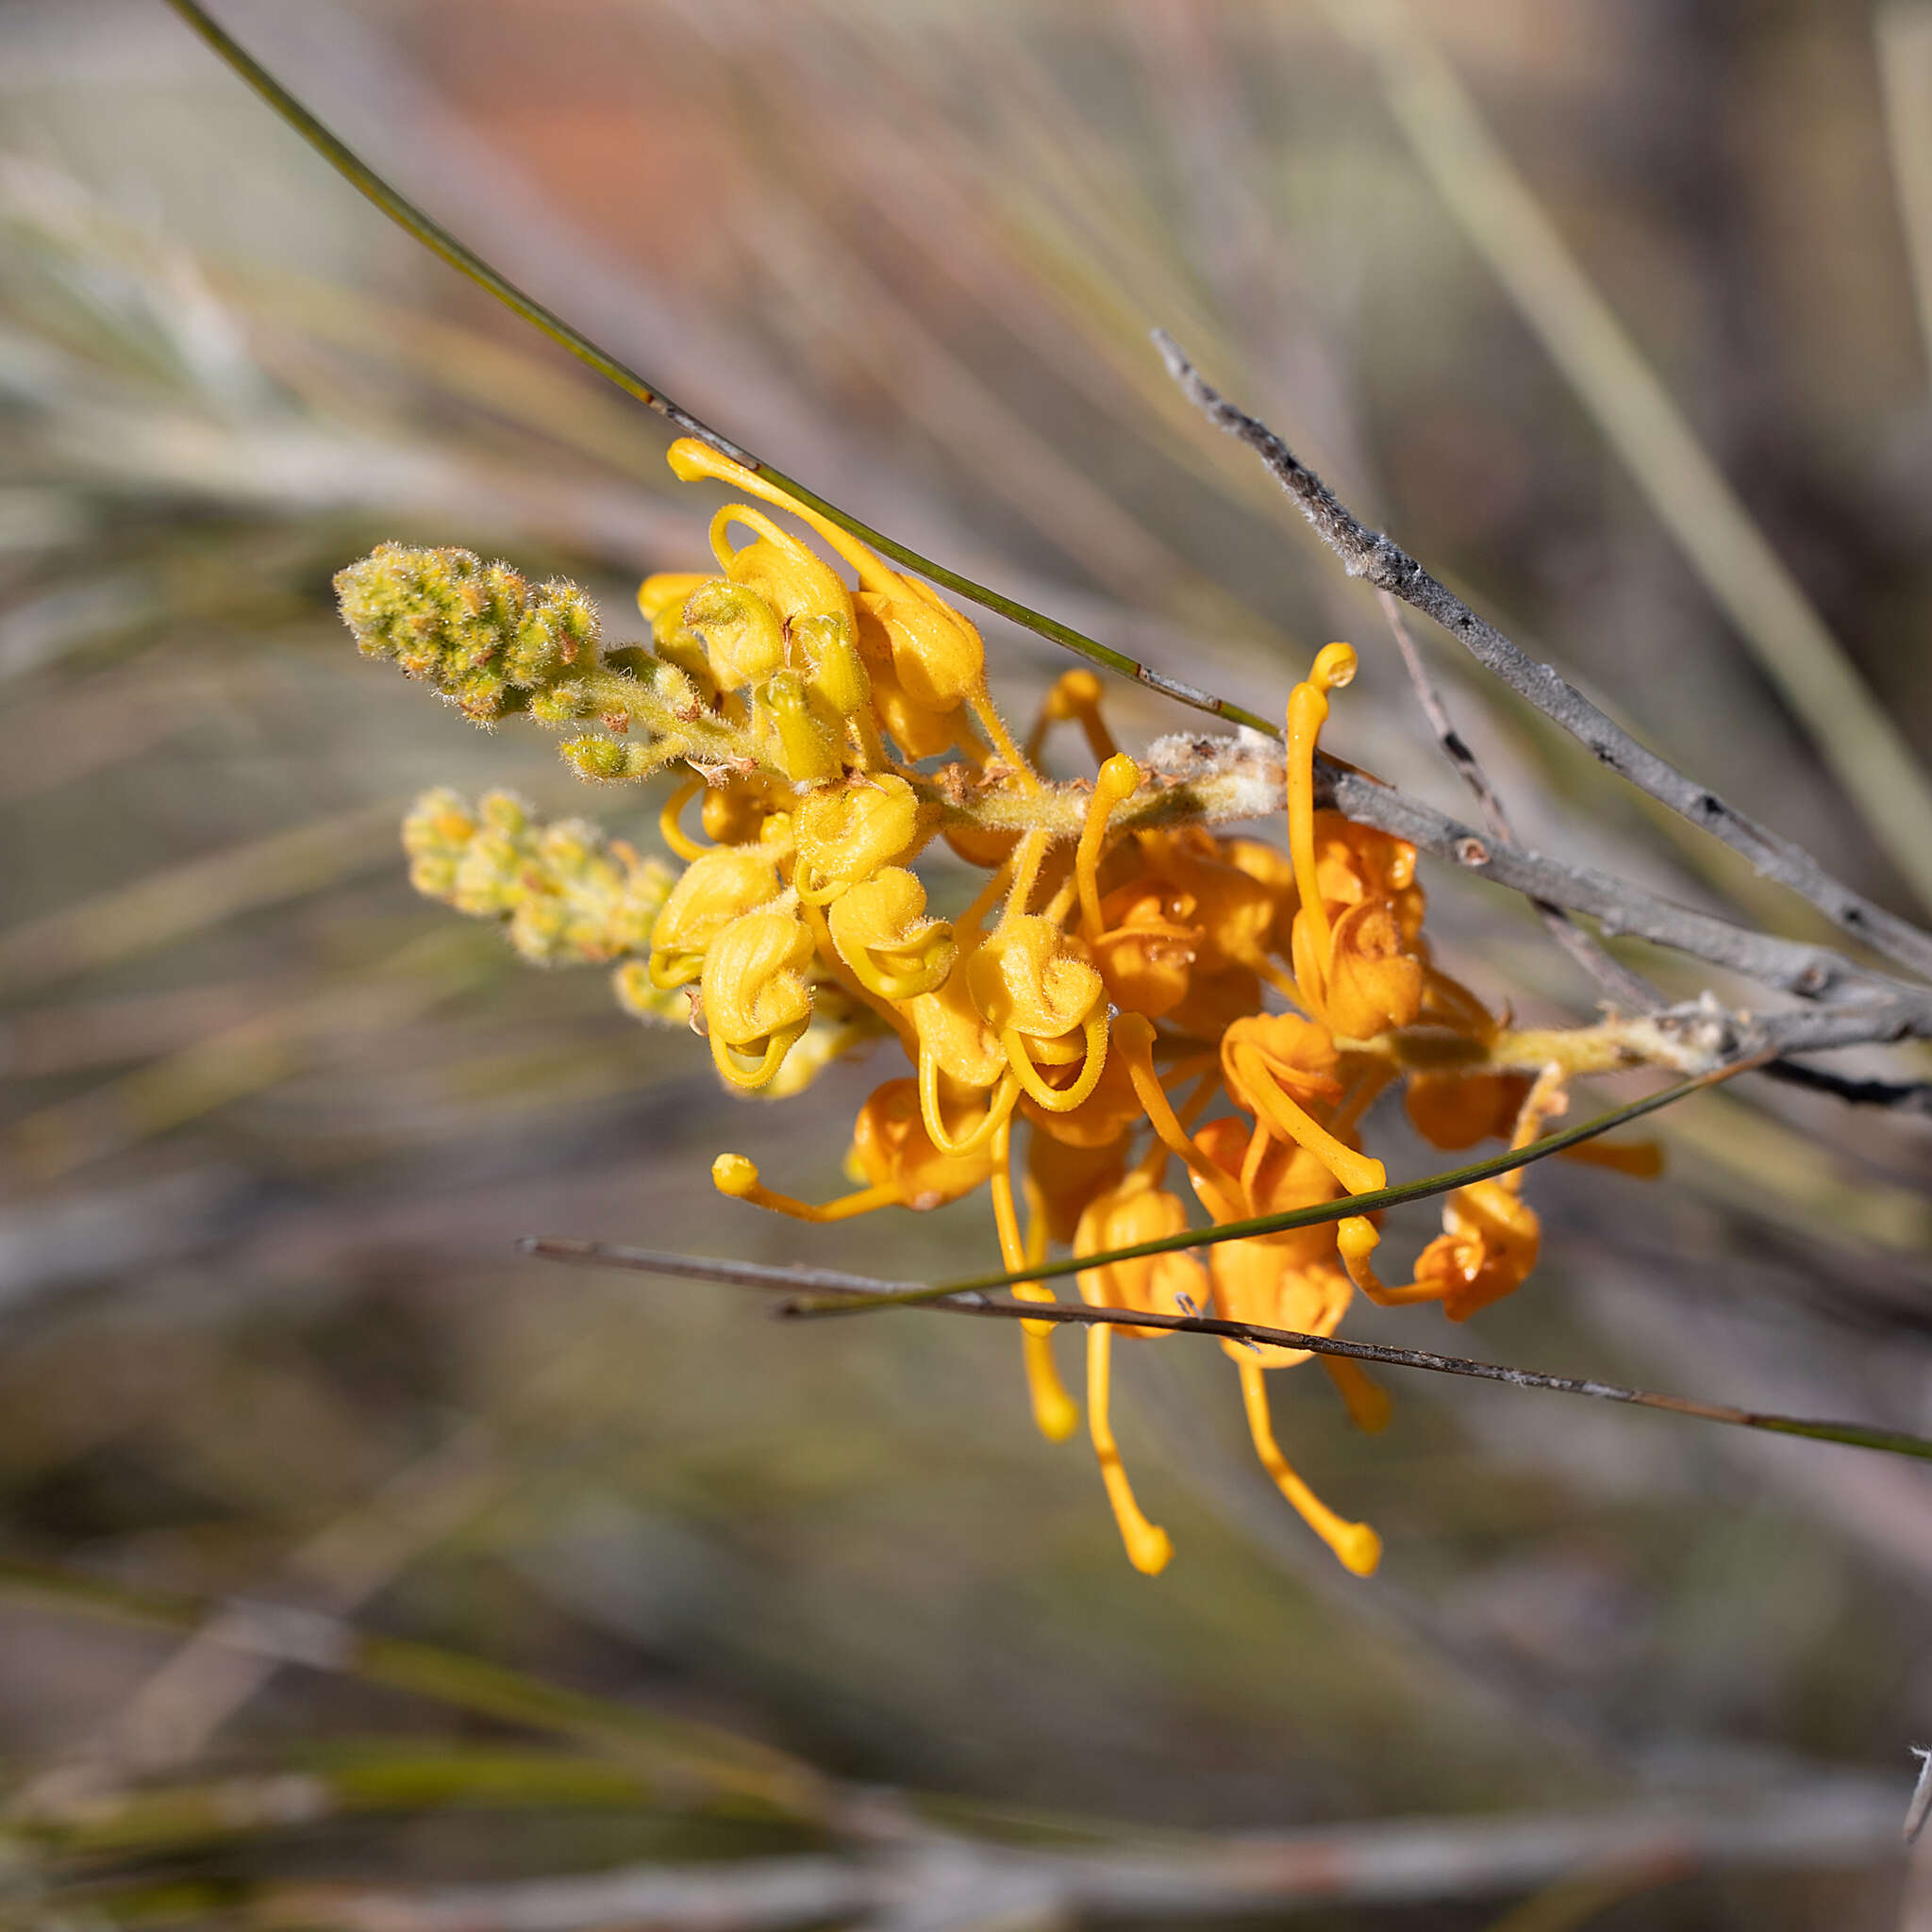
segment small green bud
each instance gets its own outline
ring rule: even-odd
[[[587,736],[564,741],[559,748],[562,756],[583,778],[594,781],[611,781],[621,779],[626,775],[625,745],[615,739],[600,736]]]

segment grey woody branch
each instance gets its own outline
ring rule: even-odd
[[[1367,775],[1324,762],[1317,774],[1318,797],[1350,819],[1377,827],[1523,894],[1591,917],[1611,936],[1632,936],[1673,949],[1782,991],[1855,1009],[1881,1003],[1905,1016],[1904,1033],[1932,1031],[1932,991],[1875,973],[1826,948],[1760,933],[1681,906],[1598,870],[1569,864],[1499,841]],[[1898,1038],[1899,1030],[1864,1032],[1857,1037],[1868,1040]]]
[[[1506,808],[1471,746],[1457,728],[1408,630],[1400,603],[1386,590],[1377,593],[1421,708],[1445,758],[1474,795],[1486,825],[1497,840],[1513,845],[1515,837]],[[1618,960],[1565,910],[1546,900],[1534,898],[1530,903],[1557,945],[1622,1007],[1638,1013],[1658,1009],[1666,1003],[1655,988]]]
[[[1435,578],[1388,536],[1367,528],[1274,432],[1227,401],[1203,378],[1173,339],[1158,330],[1154,337],[1172,375],[1208,420],[1251,447],[1352,574],[1431,617],[1468,649],[1476,659],[1632,784],[1740,852],[1763,875],[1799,893],[1848,933],[1918,973],[1932,975],[1932,937],[1834,879],[1805,850],[1750,819],[1629,736],[1553,668],[1531,658]]]
[[[827,1294],[845,1298],[855,1311],[876,1302],[985,1319],[1042,1321],[1056,1324],[1135,1326],[1209,1336],[1251,1346],[1275,1346],[1327,1357],[1504,1384],[1518,1389],[1592,1398],[1749,1429],[1824,1440],[1932,1461],[1932,1440],[1860,1423],[1788,1416],[1644,1390],[1595,1378],[1556,1374],[1473,1358],[1299,1331],[1199,1313],[1174,1315],[1155,1310],[997,1297],[963,1284],[957,1292],[837,1271],[725,1259],[559,1237],[528,1237],[517,1243],[525,1253],[570,1265],[608,1268],[777,1291],[793,1298],[779,1306],[779,1314],[821,1313],[815,1299]]]

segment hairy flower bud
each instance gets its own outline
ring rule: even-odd
[[[895,774],[884,774],[838,788],[816,791],[800,801],[794,821],[798,863],[792,881],[806,904],[826,904],[884,866],[903,861],[918,842],[921,827],[920,801],[908,781]]]
[[[560,579],[535,586],[502,563],[487,564],[461,548],[421,550],[384,542],[368,557],[339,573],[334,581],[342,615],[365,656],[394,658],[410,676],[423,678],[480,724],[529,707],[532,692],[579,680],[600,666],[596,611],[579,587]]]
[[[923,884],[910,871],[888,866],[850,889],[831,906],[826,919],[839,955],[869,991],[889,1001],[909,1000],[934,991],[947,981],[957,952],[950,923],[925,918],[926,895]]]
[[[771,857],[761,849],[720,846],[691,861],[672,890],[651,933],[650,975],[660,991],[689,984],[700,977],[708,946],[728,924],[774,898],[778,891],[776,872]]]
[[[811,995],[805,974],[816,949],[810,933],[792,914],[773,910],[744,912],[717,933],[706,949],[701,976],[702,1008],[717,1071],[730,1084],[746,1089],[763,1086],[776,1074],[790,1048],[805,1032],[811,1014]]]

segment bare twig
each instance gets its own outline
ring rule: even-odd
[[[1932,1081],[1895,1082],[1874,1079],[1857,1079],[1787,1059],[1769,1061],[1762,1071],[1767,1076],[1792,1086],[1829,1094],[1844,1103],[1932,1119]]]
[[[1484,118],[1455,67],[1436,45],[1424,14],[1397,0],[1324,0],[1336,30],[1374,63],[1393,119],[1472,244],[1483,256],[1657,513],[1659,522],[1785,699],[1901,875],[1932,907],[1932,784],[1895,721],[1866,684],[1799,581],[1766,538],[1664,383],[1589,275]],[[1819,873],[1814,881],[1835,894],[1843,890]],[[1762,829],[1739,821],[1734,827],[1761,839]]]
[[[1632,738],[1551,667],[1532,658],[1441,584],[1388,536],[1366,528],[1274,431],[1229,402],[1208,384],[1172,338],[1158,330],[1154,338],[1175,381],[1209,420],[1254,450],[1349,572],[1408,604],[1440,624],[1486,667],[1631,783],[1740,852],[1763,875],[1799,893],[1850,934],[1917,972],[1932,975],[1932,937],[1831,878],[1805,850],[1752,821]]]
[[[1377,593],[1419,703],[1446,759],[1475,797],[1487,826],[1497,840],[1513,843],[1514,836],[1507,810],[1469,743],[1457,731],[1407,627],[1399,602],[1384,589]],[[1556,904],[1531,896],[1530,903],[1557,944],[1607,991],[1633,1011],[1653,1011],[1666,1002],[1647,982],[1623,965]]]
[[[958,1315],[1084,1325],[1142,1325],[1446,1374],[1662,1410],[1719,1424],[1828,1441],[1932,1460],[1932,1440],[1857,1423],[1784,1416],[1646,1391],[1591,1378],[1558,1375],[1470,1358],[1357,1341],[1200,1315],[1179,1315],[1056,1303],[994,1300],[969,1285],[926,1287],[841,1274],[830,1291],[855,1306],[923,1307]],[[823,1296],[828,1272],[679,1255],[608,1243],[539,1236],[520,1242],[525,1251],[545,1259],[776,1290],[794,1295],[803,1286]],[[1088,1268],[1105,1259],[1097,1256],[1074,1260],[1071,1269]],[[817,1305],[794,1300],[781,1306],[781,1314]],[[1035,1277],[1054,1271],[1052,1263],[1030,1271]]]
[[[1605,873],[1569,864],[1486,839],[1465,824],[1360,773],[1324,763],[1317,767],[1318,799],[1353,820],[1377,827],[1512,890],[1592,917],[1610,934],[1634,936],[1690,955],[1765,985],[1812,1000],[1838,1002],[1898,1001],[1916,1017],[1905,1030],[1924,1029],[1932,1020],[1932,992],[1884,976],[1827,949],[1757,932],[1675,905]],[[1868,1032],[1866,1039],[1896,1039],[1896,1030]]]

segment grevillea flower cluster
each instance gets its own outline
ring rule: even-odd
[[[1412,847],[1315,807],[1314,759],[1331,697],[1357,671],[1350,645],[1330,643],[1288,697],[1285,759],[1269,787],[1143,766],[1114,747],[1089,672],[1062,676],[1023,745],[991,701],[980,634],[960,612],[830,522],[707,444],[686,438],[669,455],[681,479],[717,478],[804,522],[839,563],[752,504],[733,502],[712,519],[713,572],[651,576],[638,593],[653,644],[606,651],[594,611],[574,585],[527,582],[464,552],[383,548],[337,577],[343,613],[365,654],[393,658],[484,724],[510,713],[597,727],[562,746],[581,775],[609,782],[685,767],[658,822],[680,874],[577,820],[541,827],[510,795],[426,794],[405,831],[418,888],[469,914],[500,919],[525,958],[611,964],[619,999],[641,1018],[690,1017],[728,1089],[774,1097],[799,1094],[832,1058],[893,1043],[906,1069],[874,1088],[851,1127],[849,1193],[814,1203],[777,1190],[741,1154],[719,1154],[711,1173],[722,1194],[804,1222],[832,1224],[888,1208],[925,1210],[986,1188],[1007,1268],[1038,1267],[1057,1245],[1083,1257],[1185,1231],[1374,1192],[1387,1179],[1361,1139],[1371,1105],[1399,1079],[1412,1125],[1445,1149],[1496,1136],[1524,1146],[1564,1105],[1567,1075],[1594,1069],[1548,1035],[1517,1034],[1431,959]],[[1321,1337],[1334,1334],[1357,1291],[1385,1306],[1432,1302],[1457,1322],[1521,1286],[1538,1260],[1540,1227],[1515,1172],[1447,1194],[1441,1231],[1393,1286],[1376,1273],[1377,1217],[1362,1216],[1078,1271],[1085,1301],[1122,1312],[1196,1312]],[[1315,1498],[1278,1448],[1270,1418],[1268,1375],[1309,1360],[1307,1350],[1229,1341],[1256,1451],[1281,1491],[1351,1572],[1374,1570],[1380,1539]],[[1149,1574],[1165,1567],[1171,1542],[1137,1505],[1108,1424],[1113,1338],[1158,1339],[1170,1329],[1097,1324],[1087,1329],[1087,1424],[1130,1562]],[[1027,1322],[1022,1346],[1035,1421],[1057,1442],[1078,1426],[1045,1322]],[[939,917],[918,865],[940,840],[980,878],[968,904]],[[1352,1361],[1319,1357],[1357,1424],[1380,1428],[1387,1399]],[[1058,724],[1078,724],[1099,770],[1091,781],[1054,782],[1041,754]],[[1213,829],[1285,804],[1284,844]]]

